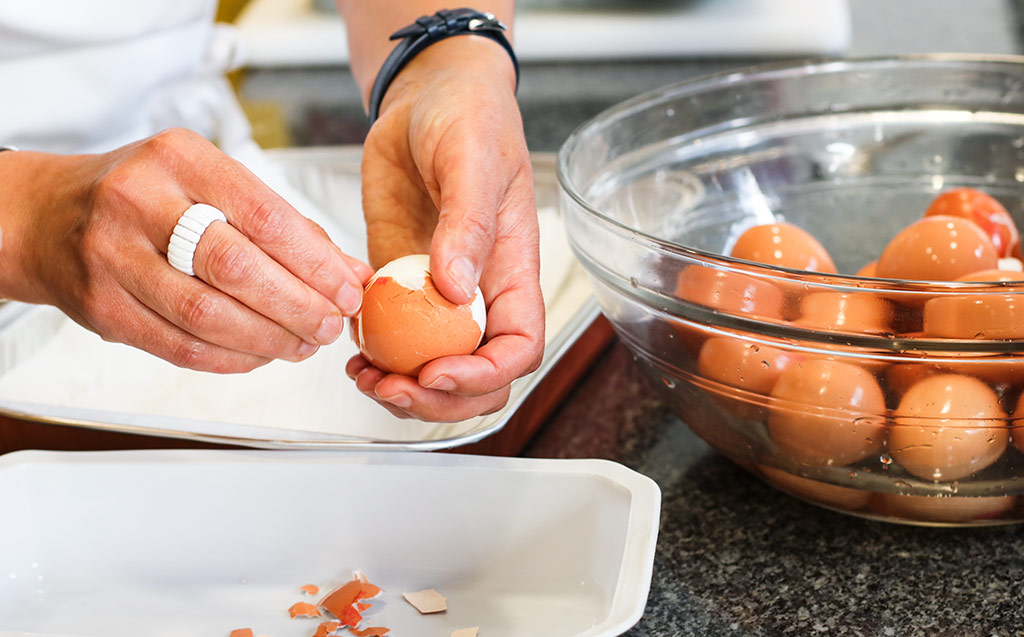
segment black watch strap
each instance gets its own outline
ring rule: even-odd
[[[519,68],[518,61],[510,43],[504,34],[507,27],[492,14],[465,8],[447,10],[441,10],[430,16],[422,16],[413,23],[391,35],[390,40],[401,40],[386,59],[379,72],[372,87],[369,103],[369,115],[371,123],[377,119],[383,97],[394,78],[415,55],[435,42],[457,35],[478,35],[490,38],[503,46],[509,54],[514,65],[517,85],[519,78]]]

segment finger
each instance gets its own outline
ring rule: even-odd
[[[439,218],[431,243],[431,273],[438,288],[445,297],[456,303],[467,303],[471,301],[494,244],[499,208],[505,206],[518,206],[523,202],[507,198],[511,185],[521,183],[519,174],[508,174],[508,157],[486,145],[474,144],[458,144],[451,154],[440,160],[436,168],[441,202]],[[529,162],[522,162],[516,170],[530,172]]]
[[[94,318],[89,322],[105,340],[122,343],[146,351],[179,367],[201,371],[217,373],[242,373],[250,371],[269,362],[269,358],[225,348],[196,337],[177,327],[148,308],[140,301],[125,291],[105,302],[107,316]]]
[[[318,292],[297,278],[232,227],[224,223],[212,223],[202,236],[195,251],[193,267],[199,278],[241,302],[256,312],[273,321],[307,342],[323,345],[336,341],[343,329],[343,318],[336,306]]]
[[[404,410],[384,400],[377,396],[374,390],[378,383],[388,375],[384,372],[367,364],[356,374],[354,378],[357,389],[365,395],[379,404],[396,417],[405,419],[413,417]]]
[[[331,301],[347,315],[358,310],[363,282],[369,277],[368,266],[353,268],[354,259],[347,258],[319,226],[301,214],[240,163],[222,153],[202,138],[190,138],[178,152],[185,152],[191,146],[192,154],[177,165],[185,196],[193,201],[210,204],[224,212],[232,226],[282,266]]]
[[[406,376],[391,374],[383,377],[375,384],[373,390],[378,398],[395,407],[409,416],[432,422],[454,422],[480,415],[484,415],[496,412],[507,403],[511,388],[506,386],[494,392],[478,396],[460,396],[448,392],[426,389],[420,386],[412,379]],[[360,376],[369,373],[365,371]]]
[[[140,251],[127,259],[135,266],[125,269],[122,283],[138,300],[174,325],[196,337],[231,350],[253,354],[261,357],[300,361],[314,354],[319,346],[304,340],[224,293],[196,278],[183,275],[167,266],[164,257],[154,251]]]

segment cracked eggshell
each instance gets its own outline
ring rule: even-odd
[[[417,254],[399,258],[381,267],[366,284],[361,311],[350,322],[352,337],[363,356],[376,367],[387,372],[416,376],[427,362],[445,356],[471,354],[479,345],[484,335],[486,311],[482,294],[478,287],[471,303],[463,305],[452,303],[437,290],[429,273],[429,255]]]

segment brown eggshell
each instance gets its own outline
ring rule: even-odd
[[[877,277],[877,261],[871,261],[862,266],[855,274],[855,276],[870,278]]]
[[[991,340],[1024,338],[1024,285],[1017,287],[1002,289],[971,294],[942,296],[931,299],[925,303],[923,330],[927,336],[956,339],[982,339]],[[990,282],[1024,282],[1024,273],[999,270],[985,270],[960,277],[957,281]]]
[[[730,252],[732,257],[775,266],[826,273],[837,273],[836,267],[832,258],[818,240],[801,228],[788,223],[773,223],[755,226],[744,232],[737,240]]]
[[[963,217],[976,223],[991,239],[999,255],[1003,257],[1020,255],[1020,243],[1019,232],[1013,219],[1004,206],[997,200],[986,193],[970,188],[963,187],[950,190],[939,195],[932,201],[926,211],[925,216],[941,215]]]
[[[757,468],[765,479],[783,490],[796,496],[833,508],[845,510],[855,510],[863,508],[870,500],[872,494],[868,491],[835,485],[799,476],[768,466],[758,465]]]
[[[1009,436],[1005,414],[1001,409],[998,395],[986,384],[974,377],[956,374],[939,374],[924,378],[908,390],[894,412],[889,434],[889,444],[892,457],[908,472],[924,479],[945,481],[962,479],[988,467],[1005,452]]]
[[[383,266],[365,287],[362,309],[351,325],[354,340],[365,358],[376,367],[387,372],[415,376],[427,362],[445,356],[470,354],[478,347],[483,335],[481,294],[478,290],[473,304],[459,305],[448,300],[437,290],[427,270],[428,255],[410,255]]]
[[[884,493],[879,496],[879,512],[885,515],[919,521],[961,523],[976,520],[997,519],[1015,506],[1017,498],[1011,495],[987,497],[931,496]]]
[[[948,216],[929,216],[918,220],[896,235],[885,248],[878,260],[876,272],[878,277],[884,278],[927,281],[950,281],[978,271],[998,268],[999,256],[990,238],[972,221],[960,217]]]
[[[701,350],[698,359],[698,373],[706,379],[740,390],[731,394],[728,389],[722,389],[715,397],[723,407],[741,417],[753,420],[760,419],[763,405],[780,375],[795,360],[795,356],[778,349],[737,338],[715,337],[707,340]],[[755,396],[738,396],[743,392],[747,392]]]
[[[1011,428],[1013,443],[1020,452],[1024,454],[1024,393],[1022,393],[1018,400],[1014,411],[1012,415]]]
[[[778,321],[782,316],[783,297],[779,289],[769,282],[738,272],[726,271],[708,267],[693,265],[686,268],[679,274],[676,294],[679,298],[711,308],[726,312]]]
[[[818,292],[805,295],[800,304],[800,317],[793,322],[800,325],[833,332],[879,334],[891,331],[891,308],[886,300],[873,293]]]
[[[873,375],[862,367],[835,360],[808,359],[800,361],[786,369],[775,384],[768,422],[769,433],[778,448],[786,457],[808,465],[845,465],[879,452],[884,442],[885,420],[885,403],[882,391]]]

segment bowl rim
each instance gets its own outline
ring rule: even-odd
[[[935,65],[950,64],[987,64],[1020,68],[1024,78],[1024,54],[923,53],[915,54],[841,58],[815,57],[787,61],[762,63],[708,74],[663,86],[640,94],[611,106],[577,126],[564,141],[557,155],[556,176],[561,191],[583,210],[614,233],[662,252],[691,259],[719,269],[755,275],[759,278],[791,282],[796,278],[828,286],[839,291],[847,290],[853,292],[871,290],[934,295],[976,293],[1024,294],[1024,274],[1020,282],[932,281],[878,278],[839,273],[821,273],[754,262],[667,241],[618,221],[597,210],[575,187],[568,175],[571,152],[589,131],[647,108],[671,96],[698,94],[708,89],[794,75],[816,75],[860,68],[909,64]],[[949,343],[948,338],[935,341]],[[923,343],[933,339],[918,339]]]

